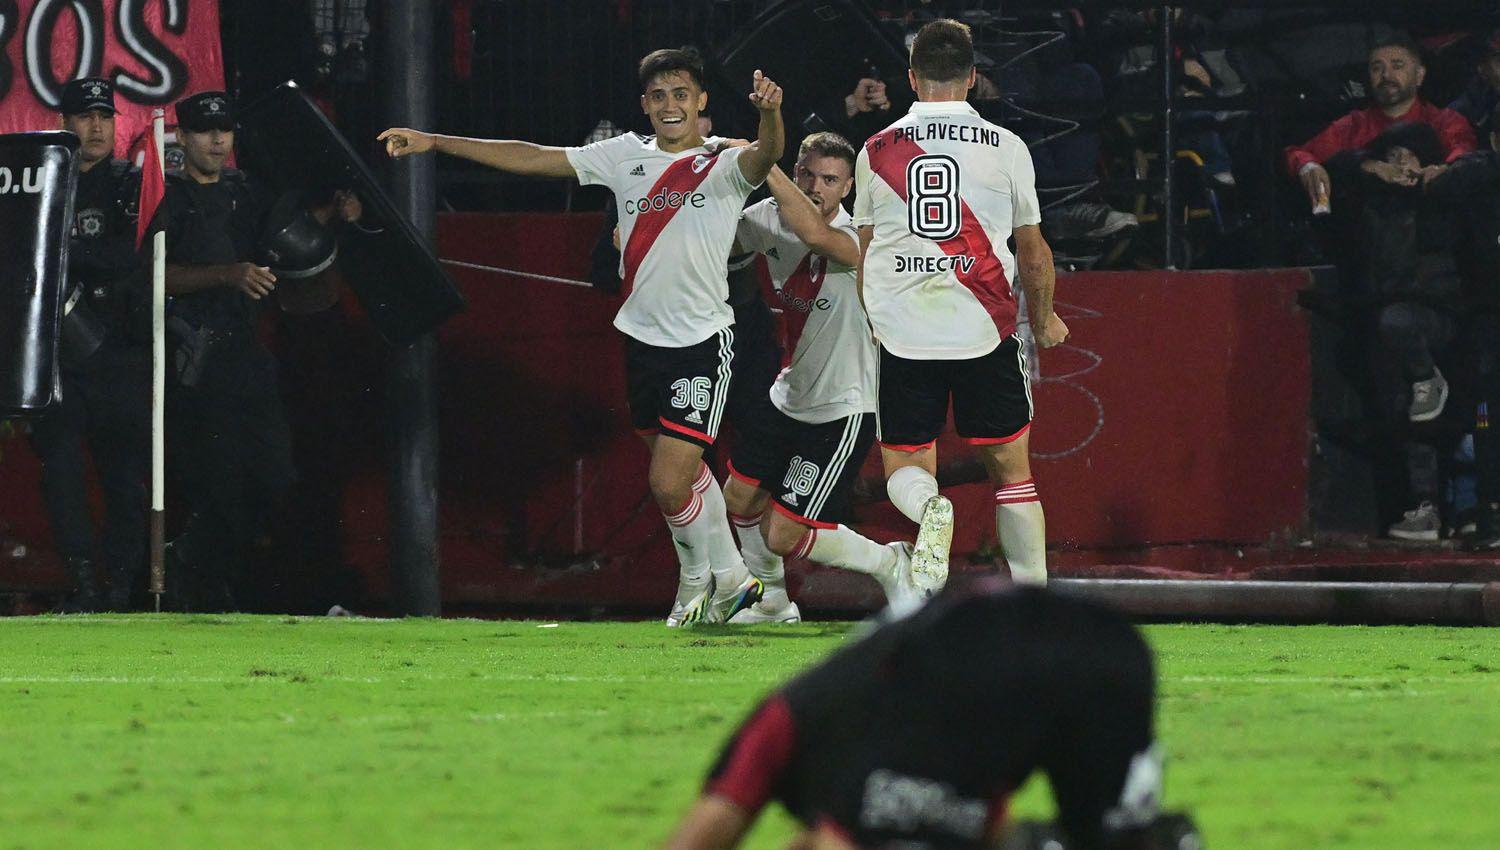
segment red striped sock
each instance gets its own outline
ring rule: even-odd
[[[688,502],[681,511],[673,515],[664,515],[668,524],[675,527],[684,527],[690,524],[701,514],[703,506],[703,500],[700,492],[694,491]]]
[[[700,467],[699,472],[693,483],[692,488],[694,491],[700,494],[705,492],[713,481],[713,477],[712,473],[707,465],[700,463]]]
[[[1039,501],[1039,496],[1033,479],[1028,479],[1024,481],[1004,485],[995,491],[995,501],[997,505],[1014,504]]]
[[[810,554],[817,539],[817,529],[809,528],[803,536],[798,541],[796,546],[789,556],[790,558],[806,559]]]
[[[758,528],[762,521],[764,512],[753,515],[754,516],[737,514],[730,512],[728,515],[731,522],[739,529],[746,530]]]

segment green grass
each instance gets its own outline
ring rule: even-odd
[[[137,616],[0,620],[0,848],[400,847],[405,848],[648,848],[660,841],[689,800],[717,747],[760,693],[842,641],[845,625],[670,633],[656,625],[511,622]],[[1169,752],[1168,804],[1194,811],[1213,849],[1280,848],[1300,850],[1500,847],[1500,632],[1474,629],[1164,626],[1147,629],[1161,666],[1160,732]],[[791,825],[780,815],[763,820],[749,847],[781,848]],[[1021,795],[1022,816],[1050,812],[1044,782],[1033,782]]]

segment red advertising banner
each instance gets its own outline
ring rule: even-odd
[[[0,0],[0,134],[58,128],[57,108],[63,84],[72,79],[99,75],[112,81],[117,91],[116,156],[125,158],[142,147],[152,108],[166,106],[168,125],[176,123],[169,105],[197,91],[222,89],[224,80],[218,0]]]

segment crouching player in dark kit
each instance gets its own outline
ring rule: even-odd
[[[1150,652],[1137,632],[1118,614],[1038,588],[1005,585],[989,580],[940,597],[912,615],[889,623],[771,693],[741,726],[712,768],[703,793],[666,845],[667,850],[726,850],[737,846],[765,803],[779,800],[807,829],[792,846],[801,850],[964,850],[1001,847],[1009,799],[1035,769],[1047,772],[1069,850],[1117,850],[1153,847],[1162,776],[1159,750],[1153,740],[1154,673]]]

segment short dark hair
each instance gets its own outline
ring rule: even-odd
[[[640,62],[638,68],[638,77],[643,92],[652,79],[661,74],[681,71],[691,78],[698,88],[704,89],[704,62],[697,49],[689,46],[678,48],[665,48],[656,50],[646,55]]]
[[[1416,122],[1399,122],[1385,129],[1368,144],[1367,150],[1374,158],[1383,160],[1387,158],[1392,148],[1399,146],[1409,150],[1423,166],[1442,164],[1444,160],[1444,146],[1435,129],[1427,124]]]
[[[804,139],[798,149],[798,159],[811,152],[820,156],[837,158],[846,161],[852,172],[856,164],[857,154],[852,144],[841,135],[828,131],[813,133]]]
[[[968,26],[952,19],[938,19],[928,23],[919,30],[912,43],[910,53],[911,69],[920,80],[942,83],[966,80],[974,65],[974,53],[972,37]]]
[[[1372,45],[1367,55],[1371,55],[1377,50],[1384,48],[1397,48],[1407,52],[1416,59],[1419,65],[1425,65],[1425,56],[1421,46],[1409,36],[1400,32],[1395,32],[1379,40]]]

